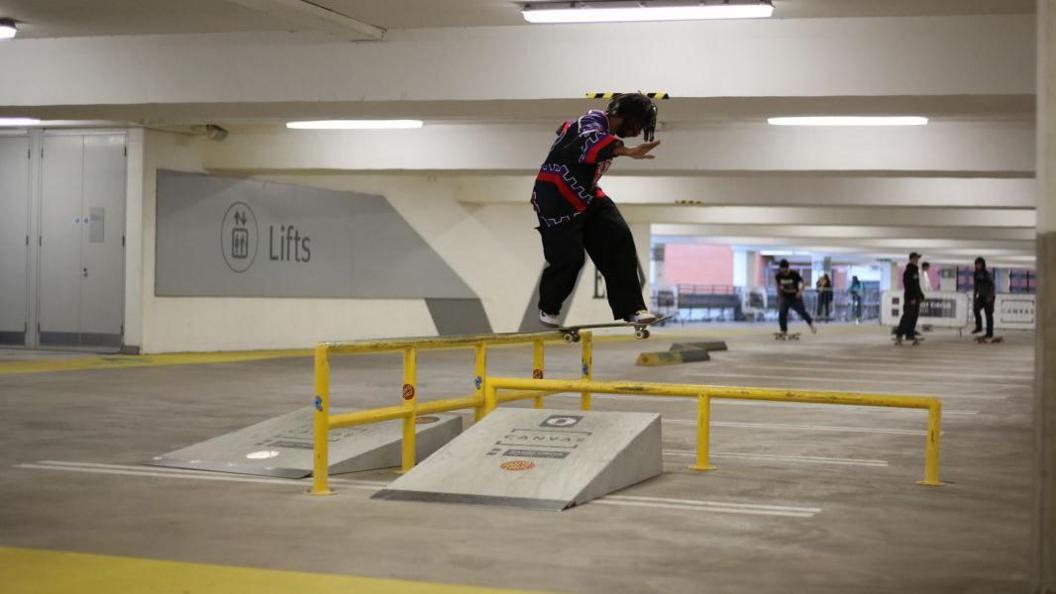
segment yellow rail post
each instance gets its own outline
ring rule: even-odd
[[[933,398],[928,407],[928,422],[925,464],[925,479],[918,484],[930,486],[939,486],[943,484],[939,479],[939,465],[941,430],[941,401]]]
[[[497,406],[497,389],[489,382],[485,382],[484,391],[485,389],[485,415],[491,413]]]
[[[715,470],[714,466],[710,464],[709,456],[710,444],[710,414],[711,398],[705,391],[698,396],[697,435],[697,443],[696,460],[695,464],[689,467],[694,470],[701,471]]]
[[[328,485],[328,447],[329,417],[329,356],[328,347],[325,343],[317,345],[314,355],[314,376],[315,390],[313,423],[314,429],[313,476],[313,484],[310,491],[310,495],[329,495],[333,494]]]
[[[532,375],[533,379],[544,379],[544,364],[545,360],[544,349],[544,342],[540,339],[536,339],[533,344],[533,366]],[[533,408],[540,409],[544,407],[544,396],[538,396],[533,399]]]
[[[588,381],[592,380],[592,332],[587,332],[581,333],[582,351],[582,379]],[[588,412],[591,408],[591,394],[588,390],[581,393],[581,409]]]
[[[402,451],[402,459],[401,472],[407,473],[415,466],[415,440],[416,418],[415,414],[416,402],[416,350],[413,346],[404,350],[404,380],[402,388],[402,396],[405,408],[409,408],[409,414],[403,420]]]
[[[485,342],[481,341],[474,346],[474,397],[478,399],[479,404],[474,407],[474,420],[479,421],[485,416],[486,412],[484,392],[484,383],[486,379],[487,371],[487,346]]]

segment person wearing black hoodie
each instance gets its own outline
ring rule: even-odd
[[[916,331],[916,326],[921,304],[924,297],[920,284],[920,275],[917,263],[920,257],[920,253],[912,252],[909,256],[909,261],[903,274],[902,281],[904,289],[902,315],[895,337],[895,345],[901,345],[903,338],[912,339],[914,345],[920,344]]]
[[[986,320],[986,333],[984,338],[994,338],[994,307],[996,295],[996,288],[992,277],[986,267],[985,258],[979,257],[975,260],[974,283],[974,292],[973,305],[975,321],[975,328],[971,334],[979,334],[983,329],[981,313],[985,312]]]

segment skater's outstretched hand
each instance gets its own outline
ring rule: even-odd
[[[620,147],[613,153],[618,156],[627,156],[636,159],[654,159],[655,155],[647,154],[654,148],[660,144],[660,140],[655,140],[650,142],[646,142],[633,147]]]

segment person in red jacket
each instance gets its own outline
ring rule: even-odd
[[[552,327],[560,326],[560,309],[573,289],[588,254],[605,280],[607,298],[615,320],[650,322],[657,318],[645,306],[639,274],[638,258],[631,230],[613,202],[596,183],[617,157],[625,156],[636,159],[654,159],[650,152],[661,142],[653,139],[657,110],[652,100],[641,93],[616,95],[605,111],[591,110],[578,118],[562,124],[535,181],[531,202],[538,218],[546,266],[540,283],[538,304],[540,323]],[[633,147],[627,147],[621,139],[634,137],[644,133],[645,142]]]

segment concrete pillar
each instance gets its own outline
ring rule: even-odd
[[[893,261],[885,261],[881,260],[879,264],[881,270],[880,291],[888,290],[897,291],[901,290],[901,280],[898,273],[898,263]]]
[[[1035,507],[1032,525],[1033,535],[1032,593],[1044,594],[1056,592],[1056,0],[1038,0],[1038,11],[1037,174],[1038,185],[1036,258],[1038,275],[1035,372]]]
[[[1010,292],[1010,269],[1005,267],[995,268],[995,283],[996,291],[1000,293],[1006,293]]]
[[[746,288],[749,284],[748,268],[747,259],[747,251],[738,247],[733,250],[733,279],[732,283],[734,287]]]
[[[755,289],[761,286],[760,280],[762,261],[758,251],[746,251],[746,287],[750,289]]]

